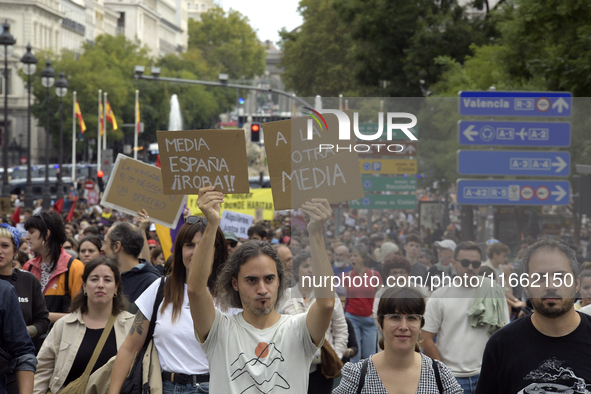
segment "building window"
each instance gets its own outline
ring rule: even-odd
[[[120,17],[118,18],[117,25],[117,35],[124,35],[125,33],[125,12],[120,12]]]
[[[4,95],[5,94],[4,90],[5,82],[5,78],[4,69],[0,69],[0,95]],[[12,75],[12,69],[8,69],[8,79],[7,92],[10,96],[11,93]]]

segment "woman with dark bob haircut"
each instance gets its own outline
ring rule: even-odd
[[[55,323],[59,319],[68,313],[71,301],[80,291],[82,284],[82,274],[84,270],[84,265],[80,260],[72,258],[62,247],[67,238],[63,221],[60,215],[52,210],[38,212],[27,219],[24,226],[28,232],[27,239],[30,245],[30,250],[35,253],[36,257],[28,261],[22,270],[30,271],[40,282],[45,299],[51,323]]]
[[[357,363],[347,363],[343,368],[342,373],[343,377],[339,386],[334,390],[332,394],[356,393],[359,385],[363,385],[362,393],[384,393],[393,392],[402,386],[418,394],[430,394],[438,392],[444,394],[459,394],[464,392],[447,366],[439,361],[431,359],[420,352],[420,331],[424,324],[423,314],[425,313],[426,303],[421,292],[412,288],[399,287],[388,289],[381,298],[378,307],[377,318],[379,326],[383,333],[383,339],[380,343],[381,352]],[[361,371],[365,363],[366,372],[365,379],[360,383]]]
[[[120,273],[117,263],[108,257],[101,256],[86,264],[82,277],[84,287],[73,300],[69,314],[57,321],[48,335],[39,353],[37,371],[35,375],[34,394],[44,394],[48,392],[57,393],[82,375],[110,319],[114,319],[114,323],[92,371],[93,372],[100,368],[116,355],[133,323],[134,316],[126,311],[127,305],[122,286]]]
[[[162,394],[170,394],[182,392],[186,394],[209,393],[209,365],[205,355],[195,336],[192,316],[190,312],[186,281],[192,257],[205,231],[206,223],[204,218],[196,216],[189,216],[177,235],[174,246],[172,268],[164,287],[164,298],[158,309],[153,339],[158,356],[162,373]],[[139,309],[134,326],[138,328],[129,333],[116,359],[111,378],[110,392],[119,392],[130,368],[136,352],[140,351],[146,339],[153,308],[161,281],[157,280],[135,301]],[[218,228],[215,241],[214,266],[208,280],[208,286],[214,298],[217,296],[213,293],[218,272],[227,258],[228,248],[222,231]]]

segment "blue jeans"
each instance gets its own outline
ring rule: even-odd
[[[479,375],[480,374],[468,377],[456,377],[456,379],[458,383],[464,391],[465,394],[472,394],[475,392],[479,377]]]
[[[376,353],[377,335],[378,330],[374,319],[370,316],[366,317],[362,317],[346,312],[345,314],[347,318],[349,318],[354,328],[356,338],[359,350],[356,356],[350,359],[350,362],[355,363],[362,359],[367,358]]]
[[[163,394],[209,394],[209,382],[203,383],[199,383],[195,385],[191,383],[184,385],[179,384],[168,381],[163,381]]]

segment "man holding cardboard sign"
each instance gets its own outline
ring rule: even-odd
[[[319,197],[326,198],[331,204],[365,197],[362,185],[357,152],[353,151],[321,148],[328,145],[334,146],[338,145],[338,121],[334,115],[326,115],[326,125],[321,128],[317,125],[313,126],[313,140],[309,140],[307,136],[308,123],[309,117],[267,123],[263,125],[266,138],[266,143],[265,147],[268,160],[275,210],[297,208],[304,202],[313,197]]]
[[[234,130],[204,130],[182,131],[158,131],[157,135],[163,176],[162,181],[165,194],[196,194],[201,187],[213,186],[218,191],[228,194],[243,193],[249,193],[248,168],[246,156],[246,143],[243,129]]]
[[[316,351],[321,345],[331,320],[335,299],[329,287],[318,287],[314,289],[318,298],[307,313],[293,316],[281,315],[274,310],[278,300],[284,295],[288,282],[283,265],[267,242],[249,241],[237,248],[225,265],[217,280],[218,293],[222,304],[232,308],[242,308],[244,312],[230,316],[216,309],[206,283],[213,264],[215,236],[220,222],[220,205],[224,200],[222,195],[211,188],[201,189],[198,204],[208,223],[197,250],[192,259],[187,282],[190,305],[197,340],[201,343],[213,373],[210,379],[210,391],[214,393],[242,393],[252,386],[261,392],[282,392],[305,393],[308,387],[309,366]],[[302,210],[311,217],[308,225],[315,284],[321,278],[332,278],[332,272],[326,252],[323,236],[323,226],[332,214],[327,199],[314,199],[302,205]]]

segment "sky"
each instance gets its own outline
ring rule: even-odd
[[[219,0],[220,5],[226,11],[233,9],[248,17],[250,24],[257,32],[257,36],[261,41],[270,40],[275,44],[279,39],[278,31],[285,27],[289,32],[302,24],[303,20],[301,16],[297,11],[299,0]]]

